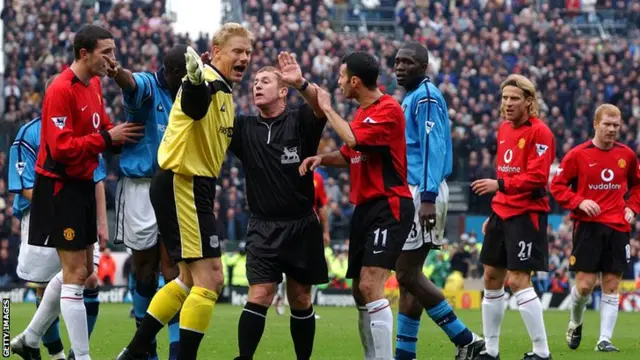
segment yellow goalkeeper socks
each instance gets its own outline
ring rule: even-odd
[[[180,360],[196,360],[197,354],[200,343],[209,325],[218,295],[216,292],[200,287],[194,286],[186,300],[182,308],[180,318]]]
[[[187,287],[177,279],[175,279],[167,284],[158,291],[149,305],[147,312],[165,326],[175,315],[181,308],[185,302],[188,293]]]
[[[159,290],[153,298],[144,317],[141,322],[131,342],[127,347],[131,355],[137,358],[144,356],[150,347],[159,331],[170,321],[181,308],[187,297],[188,288],[179,279],[175,279],[167,284]]]

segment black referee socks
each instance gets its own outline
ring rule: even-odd
[[[238,332],[238,342],[240,354],[239,359],[252,359],[264,331],[268,308],[255,303],[247,302],[239,319]]]
[[[315,330],[316,324],[314,308],[312,306],[307,309],[303,310],[290,309],[291,313],[290,322],[290,331],[294,344],[297,360],[307,360],[311,357],[315,335]]]

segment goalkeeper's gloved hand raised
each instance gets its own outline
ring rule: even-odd
[[[185,55],[186,64],[187,76],[189,80],[193,85],[197,85],[201,84],[204,80],[204,66],[200,56],[193,48],[189,46]]]

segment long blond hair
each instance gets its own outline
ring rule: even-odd
[[[535,86],[529,79],[524,76],[517,74],[511,74],[501,85],[501,93],[506,86],[513,86],[518,88],[522,90],[526,99],[530,99],[531,103],[528,108],[528,116],[538,116],[539,110],[538,99]],[[501,115],[505,118],[505,112],[504,105],[501,105],[500,110]]]

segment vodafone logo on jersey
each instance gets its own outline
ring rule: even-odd
[[[600,177],[603,182],[598,184],[589,184],[588,187],[591,190],[620,190],[623,186],[619,184],[610,183],[615,179],[614,171],[608,168],[604,168],[600,174]]]
[[[509,166],[508,164],[512,161],[513,157],[513,150],[511,149],[507,149],[504,154],[503,158],[504,162],[507,165],[502,165],[498,166],[498,171],[506,173],[517,173],[521,172],[521,168],[519,167]]]

